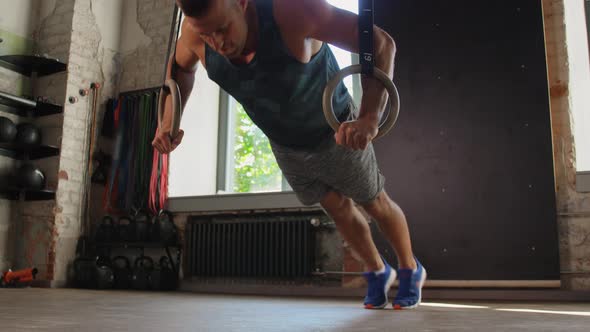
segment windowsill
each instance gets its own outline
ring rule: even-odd
[[[590,171],[578,171],[576,175],[576,190],[581,193],[585,193],[590,192]]]
[[[295,193],[290,190],[285,192],[244,193],[219,194],[215,195],[183,197],[171,197],[169,200],[169,210],[176,213],[222,211],[251,210],[285,209],[310,208],[319,207],[319,205],[307,206],[301,204],[297,198]]]

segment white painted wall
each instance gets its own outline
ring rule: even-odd
[[[39,22],[40,22],[44,21],[47,17],[51,16],[55,9],[57,0],[37,0],[38,4],[39,2]]]
[[[91,9],[94,15],[101,34],[101,39],[99,48],[107,48],[113,50],[119,50],[121,46],[121,32],[123,13],[123,8],[124,2],[129,2],[122,0],[91,0]]]
[[[576,165],[577,171],[590,171],[590,67],[585,14],[583,0],[570,0],[564,2],[565,7],[566,35],[569,59],[570,91],[570,106],[573,118],[576,155]]]
[[[151,42],[151,39],[146,35],[141,27],[138,23],[137,16],[137,0],[124,0],[122,17],[123,16],[122,24],[120,34],[120,51],[125,55],[134,51],[140,46],[147,45]]]
[[[203,67],[199,66],[196,75],[195,85],[184,112],[181,123],[181,127],[185,133],[182,144],[171,154],[169,185],[169,197],[175,197],[211,195],[216,193],[217,154],[218,142],[219,95],[220,91],[218,85],[209,79]]]
[[[0,28],[11,32],[23,37],[31,38],[36,23],[37,7],[39,0],[0,0]]]

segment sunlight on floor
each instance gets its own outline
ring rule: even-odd
[[[494,308],[489,306],[473,305],[458,304],[446,303],[426,302],[422,302],[420,306],[431,307],[449,308],[464,309],[487,309],[499,311],[510,312],[532,313],[555,314],[565,315],[586,316],[590,316],[590,311],[578,311],[556,310],[529,309],[525,308]]]
[[[590,311],[556,311],[548,310],[528,309],[496,309],[494,310],[501,311],[518,312],[535,313],[556,314],[566,315],[585,316],[590,316]]]
[[[451,308],[470,309],[489,309],[489,307],[487,306],[467,305],[454,304],[444,303],[440,303],[422,302],[421,304],[422,306],[433,307]]]

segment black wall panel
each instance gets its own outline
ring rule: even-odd
[[[415,251],[427,268],[431,279],[559,279],[558,247],[551,132],[541,1],[509,0],[486,1],[474,0],[375,0],[375,23],[393,36],[398,48],[394,80],[401,94],[401,114],[392,132],[374,143],[380,166],[387,179],[386,189],[407,215]],[[392,250],[380,234],[374,231],[379,248],[387,250],[385,256],[394,262]]]

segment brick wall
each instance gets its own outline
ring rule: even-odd
[[[93,116],[99,124],[102,120],[107,99],[113,96],[117,90],[118,79],[120,70],[120,50],[108,47],[104,42],[106,31],[98,25],[98,19],[110,19],[99,16],[104,15],[110,16],[110,12],[99,12],[96,8],[98,1],[84,0],[76,0],[74,6],[72,24],[72,35],[69,50],[69,68],[65,91],[67,96],[78,96],[78,102],[66,104],[63,121],[61,145],[62,152],[59,159],[57,195],[55,213],[54,238],[49,249],[49,255],[55,258],[53,274],[49,276],[55,285],[63,284],[66,280],[68,266],[73,261],[79,236],[85,232],[90,235],[90,230],[84,227],[83,209],[84,203],[83,196],[89,185],[89,179],[84,180],[88,162],[87,153],[91,124]],[[92,82],[100,84],[96,114],[92,113],[91,95],[84,97],[79,95],[79,89],[89,89]],[[94,195],[94,201],[100,201],[100,197]],[[120,22],[112,21],[115,25]]]
[[[553,130],[556,194],[558,213],[560,252],[563,288],[578,290],[590,290],[590,216],[584,215],[584,211],[590,211],[590,195],[577,192],[575,188],[575,143],[573,133],[569,74],[567,41],[566,34],[566,23],[564,15],[564,6],[565,0],[544,0],[543,5],[545,24],[545,31],[550,92],[552,125]],[[583,0],[578,0],[581,9]]]
[[[47,173],[49,186],[57,190],[56,201],[24,203],[18,209],[22,227],[17,231],[19,239],[23,239],[14,254],[19,265],[34,265],[40,269],[39,279],[58,287],[65,284],[69,267],[75,256],[78,239],[84,233],[83,203],[83,193],[86,189],[84,175],[87,165],[87,144],[91,113],[91,96],[83,97],[77,92],[82,88],[87,88],[94,82],[101,84],[97,118],[100,124],[107,99],[115,96],[120,89],[129,90],[160,85],[174,2],[163,0],[129,0],[112,3],[130,10],[123,13],[124,21],[135,18],[138,30],[146,36],[130,36],[131,40],[120,42],[126,51],[124,59],[119,48],[105,46],[105,26],[99,26],[98,19],[117,25],[109,13],[98,11],[101,0],[53,1],[43,4],[53,8],[42,8],[36,34],[39,53],[46,54],[68,63],[68,72],[39,79],[35,88],[39,94],[49,97],[65,107],[63,116],[44,118],[37,123],[43,126],[46,138],[43,142],[61,146],[61,156],[40,161],[38,165]],[[93,197],[92,220],[97,220],[102,213],[100,205],[103,186],[94,185],[92,192]],[[71,96],[78,96],[78,102],[72,104],[66,100]],[[100,146],[109,147],[109,142],[101,142]],[[135,46],[129,47],[137,40],[143,41]],[[125,35],[120,28],[116,27],[123,37]]]
[[[79,89],[89,87],[93,81],[101,84],[97,121],[101,122],[107,99],[115,96],[119,90],[130,90],[159,85],[166,52],[173,2],[165,0],[131,0],[117,3],[127,9],[123,13],[124,25],[135,17],[139,32],[145,34],[144,38],[132,35],[129,41],[122,40],[122,48],[127,50],[123,58],[120,49],[104,46],[105,32],[98,23],[98,19],[106,19],[110,24],[111,17],[100,17],[101,13],[97,10],[100,0],[69,1],[69,9],[61,2],[41,23],[45,29],[39,35],[40,40],[45,40],[41,48],[59,54],[68,61],[68,73],[61,83],[50,79],[44,84],[56,87],[53,92],[65,101],[63,121],[47,120],[46,127],[55,141],[61,145],[61,154],[54,163],[54,181],[57,187],[56,203],[50,210],[55,218],[47,217],[46,230],[50,235],[45,246],[47,266],[45,278],[57,286],[65,284],[68,267],[75,256],[79,236],[84,232],[83,195],[87,185],[84,181],[84,173],[86,169],[87,132],[91,115],[90,97],[81,97],[78,93]],[[103,188],[95,184],[92,191],[93,203],[91,222],[102,214],[100,206]],[[66,50],[62,52],[55,48],[67,39],[59,34],[64,31],[70,31],[71,37]],[[45,214],[34,218],[39,226],[29,230],[30,236],[39,232]],[[69,18],[72,22],[70,27],[53,22]],[[79,102],[72,104],[66,102],[68,96],[78,96]],[[136,40],[147,41],[130,48]],[[109,147],[109,142],[101,142],[100,146]],[[170,14],[164,15],[167,10]]]
[[[112,6],[122,6],[122,1],[103,3],[99,0],[66,0],[62,1],[45,1],[35,9],[40,10],[36,33],[37,53],[60,59],[68,64],[68,72],[37,79],[35,86],[36,95],[48,97],[58,104],[64,105],[64,114],[41,118],[35,122],[43,128],[44,143],[62,147],[60,156],[35,162],[46,174],[49,188],[57,190],[56,201],[28,202],[19,203],[16,216],[19,220],[10,222],[19,226],[14,229],[18,240],[14,252],[16,266],[34,266],[39,268],[39,280],[56,285],[65,285],[68,265],[73,260],[78,239],[83,231],[82,199],[86,184],[83,177],[87,166],[88,133],[92,116],[91,96],[79,96],[79,89],[88,89],[93,82],[102,84],[96,118],[100,122],[106,100],[116,93],[120,71],[120,55],[117,42],[105,44],[105,29],[116,29],[120,34],[120,28],[111,14],[118,9]],[[78,101],[72,104],[67,101],[70,96],[78,97]],[[97,22],[98,18],[109,23],[101,28]]]

